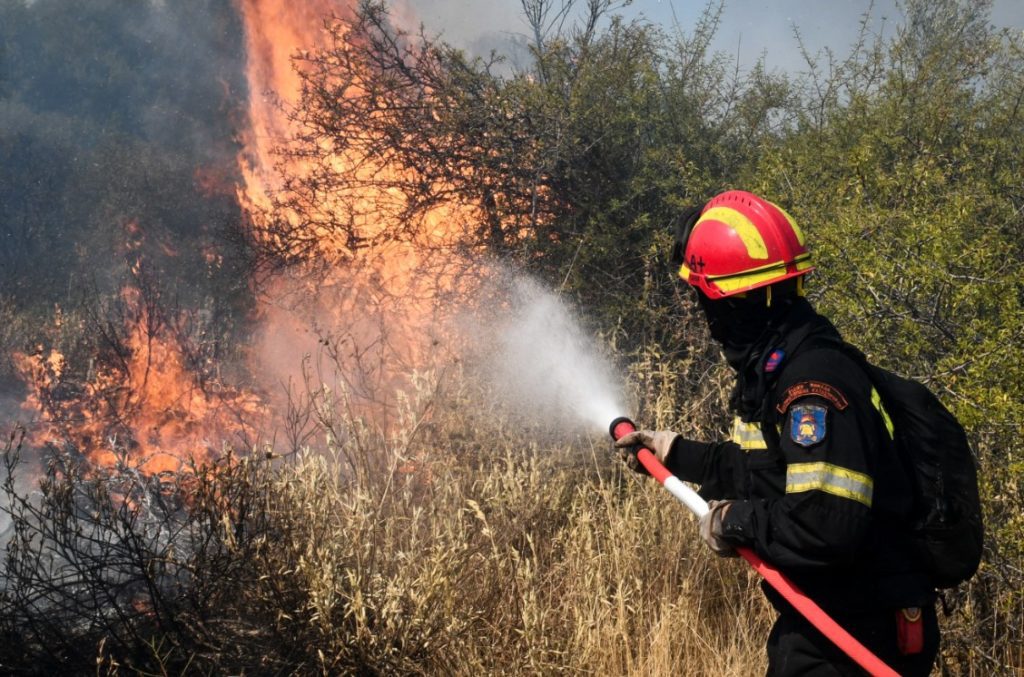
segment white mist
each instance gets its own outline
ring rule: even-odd
[[[557,295],[531,279],[519,277],[512,281],[507,291],[506,313],[494,322],[492,352],[486,359],[497,397],[521,414],[542,420],[567,417],[595,432],[606,431],[612,420],[623,414],[616,377],[591,337],[584,332],[573,309]]]

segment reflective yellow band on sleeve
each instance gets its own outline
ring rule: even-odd
[[[891,419],[882,403],[880,395],[876,389],[872,386],[871,396],[872,404],[878,411],[882,417],[889,435],[891,439],[894,439],[894,427]]]
[[[786,493],[789,494],[817,490],[859,502],[868,507],[872,506],[873,490],[873,480],[868,475],[823,462],[789,464],[787,467],[786,482]]]
[[[731,440],[744,450],[760,450],[767,449],[767,444],[764,439],[762,432],[758,424],[744,422],[740,417],[736,417],[734,421]]]

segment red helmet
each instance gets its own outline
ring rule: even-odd
[[[803,236],[794,219],[778,206],[749,192],[734,190],[717,195],[707,203],[686,237],[683,263],[678,275],[691,285],[698,287],[708,298],[717,299],[731,296],[808,273],[813,269]]]

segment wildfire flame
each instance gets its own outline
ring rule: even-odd
[[[254,354],[261,365],[283,364],[277,380],[294,380],[300,355],[317,350],[309,338],[334,349],[333,359],[346,372],[340,376],[350,385],[365,378],[368,369],[377,390],[363,399],[381,400],[382,392],[400,387],[410,369],[427,367],[439,352],[440,332],[437,321],[440,297],[459,297],[462,272],[470,265],[452,253],[452,243],[464,239],[463,227],[477,216],[474,207],[454,201],[436,205],[425,214],[407,238],[391,238],[386,234],[411,230],[401,223],[407,198],[397,186],[414,179],[407,170],[343,151],[330,154],[331,171],[354,177],[358,192],[322,193],[310,207],[318,218],[303,221],[355,224],[356,236],[309,224],[308,239],[313,242],[300,266],[327,272],[306,283],[300,275],[276,279],[265,288],[269,302],[262,307],[263,339]],[[271,96],[251,96],[249,106],[250,129],[244,136],[246,148],[239,160],[245,181],[239,192],[240,203],[249,207],[256,239],[275,237],[259,225],[269,211],[276,217],[302,222],[301,216],[274,208],[267,196],[286,189],[282,173],[294,178],[308,176],[318,168],[299,154],[274,154],[302,131],[288,118],[287,111],[300,100],[302,80],[297,71],[325,37],[335,49],[355,14],[354,2],[342,3],[325,0],[298,5],[281,0],[240,0],[249,58],[247,73],[251,92],[273,92]],[[364,95],[358,76],[342,88],[347,96]],[[400,5],[391,10],[408,23],[409,11]],[[378,364],[368,366],[366,357],[374,354]],[[289,300],[297,297],[304,299],[297,305]],[[353,239],[364,246],[353,247]]]
[[[270,207],[269,194],[281,186],[274,169],[274,150],[292,136],[294,130],[287,118],[286,109],[296,104],[301,88],[301,78],[293,67],[292,58],[301,50],[317,44],[317,33],[322,32],[324,19],[333,16],[351,16],[347,4],[321,0],[312,0],[301,3],[290,3],[283,0],[238,0],[239,8],[244,22],[247,63],[246,73],[249,86],[249,128],[241,131],[244,149],[240,164],[245,183],[238,193],[243,205],[265,209]]]
[[[16,353],[13,361],[23,381],[30,385],[30,393],[22,407],[41,416],[29,441],[38,446],[71,444],[95,464],[110,467],[121,461],[148,473],[179,470],[189,458],[200,462],[219,453],[224,440],[238,440],[238,432],[245,429],[245,419],[262,414],[261,401],[253,395],[212,381],[203,382],[186,360],[182,346],[170,339],[167,325],[153,317],[137,289],[129,288],[122,293],[129,311],[123,346],[112,346],[106,357],[94,362],[86,379],[69,378],[66,356],[58,350],[40,347],[32,354]]]
[[[313,279],[300,273],[264,282],[260,337],[252,351],[251,373],[262,378],[265,391],[300,378],[304,355],[326,350],[349,388],[361,378],[366,402],[381,403],[381,391],[393,390],[411,370],[426,368],[439,351],[439,334],[434,324],[440,295],[459,291],[459,265],[449,246],[462,237],[461,225],[474,219],[473,207],[455,202],[436,206],[423,217],[412,237],[401,239],[375,237],[397,229],[406,196],[395,188],[368,188],[361,195],[327,196],[313,208],[338,220],[356,223],[360,240],[374,246],[354,248],[350,239],[328,231],[314,231],[304,267],[328,271]],[[128,457],[132,465],[147,473],[180,469],[188,458],[204,459],[219,453],[224,440],[237,440],[250,419],[266,420],[266,404],[253,393],[225,386],[191,361],[169,322],[156,318],[136,287],[122,292],[128,311],[119,348],[94,358],[86,375],[68,373],[67,356],[52,346],[14,355],[15,367],[30,391],[23,408],[34,413],[38,421],[32,440],[36,445],[70,443],[96,464],[112,465]],[[282,0],[237,0],[244,26],[249,90],[248,127],[238,131],[243,148],[238,160],[243,182],[236,195],[253,225],[253,240],[268,236],[258,225],[280,204],[272,198],[286,187],[281,173],[300,177],[315,169],[295,159],[282,160],[276,151],[297,135],[287,111],[300,101],[302,80],[292,61],[316,49],[331,25],[336,30],[355,15],[354,0],[293,3]],[[332,159],[334,171],[395,178],[387,185],[401,185],[402,169],[342,154]],[[127,221],[123,253],[134,276],[143,269],[143,224]],[[223,175],[200,168],[194,178],[197,186],[210,193],[223,193]],[[446,267],[440,270],[427,258],[445,251]],[[216,263],[221,254],[203,249],[205,260]],[[175,256],[177,248],[161,244],[164,255]],[[358,81],[348,91],[358,96]]]

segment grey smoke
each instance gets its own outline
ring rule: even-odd
[[[199,0],[189,3],[51,0],[0,3],[0,202],[4,207],[0,225],[0,296],[11,300],[18,309],[58,303],[66,308],[83,289],[106,295],[119,291],[132,265],[123,252],[125,223],[136,222],[147,234],[140,253],[166,292],[187,306],[245,293],[238,283],[241,253],[232,245],[241,216],[229,183],[237,170],[239,114],[246,95],[241,24],[231,0]],[[207,194],[195,179],[199,172],[224,177],[225,193]],[[227,262],[219,269],[210,269],[200,252],[217,246]]]

